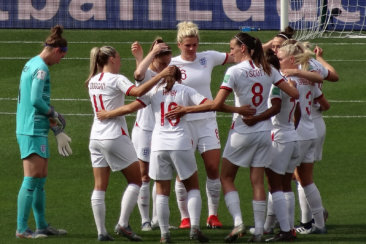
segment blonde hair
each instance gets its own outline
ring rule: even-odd
[[[308,70],[309,65],[309,61],[314,53],[302,43],[300,42],[288,42],[278,50],[284,52],[286,56],[294,56],[295,60],[296,65],[301,65],[302,70]]]
[[[91,78],[103,69],[103,67],[107,64],[110,57],[115,57],[117,53],[116,49],[110,46],[104,46],[100,47],[93,47],[90,52],[90,62],[89,75],[85,83],[87,87]]]
[[[177,33],[177,42],[179,42],[179,43],[183,42],[183,39],[187,37],[197,37],[198,41],[199,39],[199,30],[197,25],[190,21],[184,21],[179,23],[178,22],[177,28],[178,32]]]

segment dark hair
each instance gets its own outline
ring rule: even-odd
[[[66,51],[67,51],[67,41],[66,39],[62,37],[63,30],[63,26],[59,25],[55,25],[57,26],[52,27],[50,31],[51,33],[47,38],[45,41],[45,46],[48,47],[56,48],[58,47]]]
[[[164,56],[173,54],[172,53],[172,51],[169,45],[167,45],[168,47],[169,48],[165,50],[161,50],[157,55],[156,53],[155,58],[158,58]],[[155,44],[164,43],[165,43],[163,39],[161,38],[163,37],[156,37],[150,48],[150,50],[151,52]]]
[[[277,34],[276,37],[279,37],[284,39],[287,40],[291,39],[295,32],[295,31],[292,27],[288,26],[285,30]]]
[[[236,44],[240,46],[245,45],[246,46],[251,57],[254,62],[258,67],[262,67],[264,71],[267,75],[271,75],[271,69],[269,64],[265,61],[264,54],[261,41],[257,38],[253,37],[248,34],[243,32],[240,32],[233,37],[236,39]]]
[[[271,65],[278,70],[280,69],[280,63],[278,58],[275,53],[272,49],[268,49],[265,53],[265,57],[267,62]]]
[[[172,88],[175,82],[176,81],[177,81],[181,80],[182,76],[181,71],[177,66],[173,65],[175,67],[175,71],[173,75],[174,76],[169,76],[165,78],[160,82],[159,83],[157,86],[157,88],[158,88],[163,85],[166,84],[166,86],[164,87],[166,91],[170,91]],[[174,80],[174,81],[173,85],[169,87],[168,84],[168,80]]]

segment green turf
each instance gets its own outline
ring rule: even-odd
[[[362,39],[319,39],[312,42],[323,46],[325,58],[336,68],[340,76],[340,81],[336,83],[327,82],[324,86],[324,93],[331,102],[331,109],[326,112],[327,135],[322,162],[315,164],[315,181],[321,193],[324,204],[330,214],[327,224],[329,233],[325,235],[298,236],[297,243],[366,243],[366,205],[364,173],[366,169],[364,116],[366,112],[365,85],[363,71],[365,64],[366,41]],[[64,159],[58,155],[54,137],[50,134],[51,156],[46,190],[47,198],[47,219],[52,224],[66,229],[70,232],[66,237],[60,238],[51,237],[46,240],[24,240],[33,243],[96,243],[96,230],[90,204],[90,198],[93,186],[93,179],[88,150],[88,140],[92,119],[90,102],[85,100],[69,101],[55,100],[51,102],[59,112],[66,114],[68,125],[66,131],[72,138],[73,156]],[[2,105],[0,111],[0,155],[3,155],[0,176],[0,217],[1,243],[24,242],[15,239],[16,219],[16,201],[23,174],[19,151],[15,136],[15,121],[16,101],[11,99],[17,96],[20,72],[27,59],[38,54],[42,48],[41,44],[49,30],[16,30],[0,29],[0,96]],[[172,46],[174,55],[179,54],[175,43],[176,31],[119,31],[65,30],[65,36],[69,42],[69,52],[64,60],[59,64],[51,67],[52,98],[88,99],[88,94],[83,84],[88,75],[89,50],[95,45],[114,45],[120,52],[122,59],[121,73],[132,79],[135,63],[130,52],[130,44],[136,40],[142,42],[146,53],[150,44],[157,35],[161,36]],[[120,173],[114,173],[111,177],[106,199],[107,209],[107,228],[111,233],[118,218],[122,193],[127,183]],[[204,226],[207,212],[205,191],[201,191],[203,200],[203,208],[201,222],[203,229],[213,243],[220,243],[231,228],[233,222],[221,196],[219,215],[225,227],[220,230],[206,230]],[[240,196],[243,216],[246,226],[253,225],[251,201],[251,188],[247,169],[240,169],[236,181]],[[225,45],[236,32],[232,31],[201,31],[201,51],[211,49],[229,52],[229,46]],[[129,224],[144,238],[144,243],[157,243],[160,238],[159,231],[144,233],[139,231],[140,217],[136,207]],[[225,144],[231,120],[230,116],[219,113],[218,120],[222,145]],[[215,68],[212,78],[212,91],[215,96],[227,66]],[[188,231],[177,230],[172,232],[172,237],[175,243],[188,243]],[[179,218],[174,193],[171,194],[171,224],[179,225]],[[204,189],[205,174],[201,158],[197,156],[201,188]],[[251,33],[266,42],[276,32],[262,31]],[[127,116],[130,130],[134,120],[134,116]],[[32,216],[29,222],[30,227],[34,229],[34,221]],[[243,237],[237,242],[242,243],[247,241],[248,237]],[[117,236],[117,242],[126,240]],[[298,209],[295,222],[299,221]]]

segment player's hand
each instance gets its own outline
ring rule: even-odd
[[[177,67],[173,65],[174,66],[168,66],[161,71],[158,75],[162,76],[160,77],[163,78],[170,76],[173,76],[175,74]]]
[[[185,115],[186,114],[185,107],[183,106],[177,106],[170,111],[165,114],[165,117],[170,120],[177,119]]]
[[[314,49],[314,52],[316,56],[316,58],[324,56],[323,55],[323,49],[318,46],[317,45]]]
[[[154,54],[158,54],[163,51],[168,51],[169,49],[168,45],[165,43],[156,43],[155,41],[152,51]]]
[[[245,124],[249,126],[251,126],[255,125],[258,121],[255,116],[246,116],[244,117],[243,115],[242,119]]]
[[[283,70],[282,71],[282,72],[285,77],[292,76],[297,76],[299,74],[300,70],[298,69],[285,69]]]
[[[139,42],[136,41],[132,43],[131,48],[132,55],[134,56],[136,60],[141,61],[143,60],[143,51],[142,47]]]
[[[255,114],[256,113],[256,109],[252,107],[249,105],[244,105],[240,107],[239,108],[239,114],[243,116],[251,116]]]
[[[71,140],[71,138],[63,132],[61,132],[56,135],[56,138],[58,149],[59,154],[65,157],[69,156],[72,154],[72,150],[70,146]]]
[[[97,118],[102,121],[102,120],[109,119],[109,113],[105,110],[100,110],[102,111],[98,111],[97,114]]]
[[[66,125],[66,121],[62,115],[62,114],[59,113],[55,111],[53,107],[51,105],[49,113],[46,115],[48,116],[51,123],[52,124],[56,123],[59,126],[61,126],[62,130],[65,129]]]

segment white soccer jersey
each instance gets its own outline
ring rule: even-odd
[[[172,110],[175,107],[179,105],[184,106],[198,105],[206,100],[206,98],[193,89],[189,87],[179,84],[175,84],[170,92],[166,92],[163,86],[153,88],[149,93],[138,99],[142,104],[146,105],[150,104],[155,118],[155,125],[152,136],[152,151],[167,150],[188,150],[193,148],[192,143],[192,139],[187,124],[185,116],[172,120],[165,119],[165,113]]]
[[[299,140],[297,134],[295,130],[294,121],[293,117],[296,106],[297,100],[289,96],[285,93],[279,88],[275,86],[272,86],[270,97],[269,101],[273,99],[281,99],[281,108],[280,112],[271,118],[273,126],[272,131],[272,139],[277,142],[282,143],[290,142]]]
[[[182,59],[181,56],[174,57],[171,61],[170,65],[175,65],[181,69],[182,75],[182,84],[183,84],[195,89],[198,92],[205,97],[212,100],[211,86],[211,76],[213,68],[216,66],[225,64],[229,54],[215,51],[206,51],[204,52],[200,52],[196,54],[196,59],[193,61],[187,61]],[[215,117],[215,112],[208,112],[204,114],[201,113],[189,114],[186,115],[188,121],[202,119],[203,117],[206,118]]]
[[[128,131],[126,122],[124,116],[119,116],[114,118],[101,121],[97,119],[96,114],[99,111],[103,109],[109,111],[124,105],[125,97],[134,86],[125,76],[119,74],[105,73],[99,73],[90,79],[88,86],[89,94],[94,113],[94,119],[90,135],[90,139],[113,139],[123,135],[128,135]]]
[[[144,108],[138,111],[136,117],[135,125],[144,130],[152,131],[154,127],[154,121],[155,121],[153,113],[150,105],[149,105]],[[143,84],[153,78],[157,73],[148,68],[145,74],[145,76],[143,80],[138,82],[136,80],[136,85],[138,86]]]
[[[297,88],[299,92],[299,100],[301,111],[301,118],[297,130],[296,130],[299,136],[299,140],[306,140],[315,139],[317,136],[312,117],[312,105],[314,98],[321,96],[321,93],[319,96],[319,91],[314,84],[306,79],[293,76],[287,78],[295,81],[297,85]]]
[[[223,89],[234,92],[235,100],[235,106],[237,107],[245,105],[250,105],[256,109],[256,114],[260,114],[269,108],[267,102],[272,84],[277,85],[285,80],[276,69],[272,68],[270,77],[265,73],[263,69],[255,66],[254,62],[250,60],[251,61],[244,61],[229,68],[226,72],[223,83],[220,88]],[[248,126],[242,121],[242,117],[237,114],[233,114],[233,129],[240,133],[248,133],[271,130],[272,126],[270,119],[259,122],[253,126]]]
[[[310,70],[313,71],[317,72],[319,74],[324,78],[322,79],[327,79],[327,78],[329,74],[329,70],[324,67],[320,62],[313,58],[309,61],[310,66]],[[322,114],[319,110],[320,106],[317,102],[314,102],[313,105],[313,113],[312,115],[313,119],[317,118],[322,116]],[[322,87],[323,83],[316,83],[315,86],[317,86],[318,89],[322,90]]]

